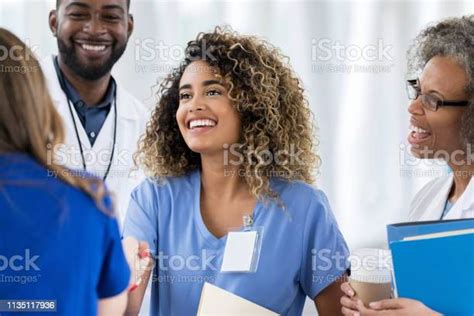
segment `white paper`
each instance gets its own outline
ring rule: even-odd
[[[255,247],[256,247],[257,233],[256,231],[251,231],[247,232],[230,232],[228,235],[224,255],[223,261],[221,269],[222,272],[247,272],[251,270],[251,266]]]
[[[204,285],[201,295],[197,316],[241,316],[245,315],[260,316],[278,316],[278,314],[271,311],[250,301],[225,290],[206,282]]]

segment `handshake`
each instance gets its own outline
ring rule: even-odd
[[[123,239],[122,243],[126,258],[130,268],[131,272],[130,285],[128,291],[131,292],[135,290],[143,283],[145,288],[147,282],[143,282],[149,279],[150,272],[153,268],[153,260],[152,256],[150,252],[148,243],[144,241],[139,241],[132,237],[128,237]]]

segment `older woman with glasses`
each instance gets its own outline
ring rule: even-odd
[[[474,172],[474,166],[472,162],[472,145],[474,137],[474,15],[458,18],[450,18],[422,31],[409,51],[409,71],[422,70],[419,79],[408,80],[407,88],[410,101],[408,110],[411,115],[410,121],[411,125],[408,141],[411,145],[411,151],[414,156],[421,159],[444,158],[453,172],[435,179],[426,184],[412,201],[409,219],[413,221],[446,220],[474,217],[474,181],[470,180]],[[341,299],[343,315],[440,315],[420,302],[404,298],[392,299],[371,303],[368,309],[364,306],[348,283],[343,283],[340,288],[347,294]]]

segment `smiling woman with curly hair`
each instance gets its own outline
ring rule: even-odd
[[[267,42],[256,37],[239,35],[227,28],[218,28],[210,33],[201,33],[187,45],[185,60],[161,83],[158,103],[135,157],[150,177],[134,191],[124,227],[124,236],[133,236],[148,243],[157,263],[154,270],[152,288],[152,314],[167,315],[196,315],[204,282],[208,282],[282,315],[301,315],[306,296],[314,300],[321,316],[339,314],[341,293],[338,285],[343,281],[347,267],[348,249],[323,192],[310,186],[320,159],[315,153],[312,117],[301,83],[279,50]],[[230,246],[241,233],[251,240],[247,255],[234,253],[235,249]],[[147,281],[132,295],[129,312],[138,313]],[[226,260],[236,255],[250,263],[244,266],[229,265]],[[245,251],[243,244],[237,242],[237,250]],[[151,273],[144,273],[145,282]],[[239,233],[227,234],[238,229]]]
[[[228,87],[227,95],[241,118],[241,134],[238,151],[241,155],[243,173],[255,198],[269,193],[269,179],[272,174],[288,180],[301,180],[309,183],[313,182],[313,174],[320,158],[313,153],[314,147],[311,119],[312,115],[299,80],[285,62],[279,51],[266,42],[250,36],[240,36],[217,28],[215,33],[201,33],[196,40],[189,43],[186,51],[187,59],[161,84],[160,100],[140,146],[141,162],[150,175],[155,177],[168,176],[179,176],[199,168],[201,164],[200,155],[189,148],[180,132],[176,116],[179,105],[179,82],[186,68],[196,60],[208,56],[207,63],[212,67],[219,70],[223,81]],[[291,153],[298,153],[297,157],[291,157]]]

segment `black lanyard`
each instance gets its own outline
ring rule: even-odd
[[[80,137],[78,130],[76,121],[73,112],[71,103],[72,102],[66,92],[65,85],[65,78],[62,77],[62,73],[60,70],[58,78],[62,89],[66,96],[68,104],[70,114],[72,119],[77,141],[78,142],[82,160],[83,170],[87,171],[86,161],[84,156],[82,143]],[[114,94],[113,109],[114,107],[114,123],[113,142],[111,155],[109,163],[105,173],[102,180],[105,181],[110,171],[113,160],[116,143],[117,125],[117,114],[116,93],[117,89],[115,89]],[[56,58],[54,62],[57,62]]]

